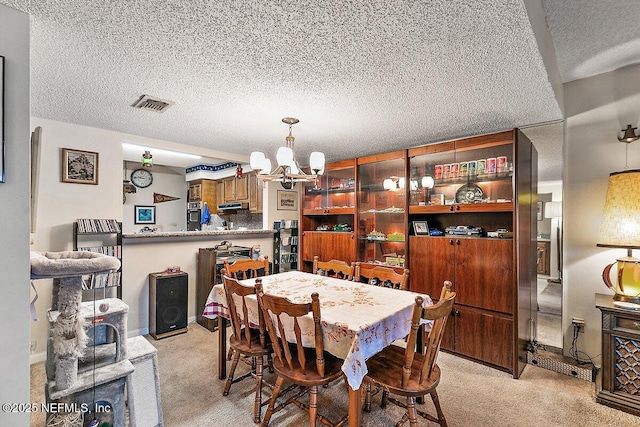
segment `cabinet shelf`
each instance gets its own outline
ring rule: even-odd
[[[307,194],[325,194],[323,193],[332,194],[338,194],[351,193],[355,192],[355,188],[349,187],[351,188],[330,188],[326,189],[320,188],[311,188],[306,190]]]
[[[401,208],[391,210],[387,209],[375,210],[367,210],[359,212],[360,215],[373,214],[404,214],[405,210]]]
[[[513,176],[513,172],[506,172],[502,173],[480,174],[470,176],[462,177],[450,178],[436,179],[434,182],[434,186],[439,186],[454,185],[472,183],[482,182],[501,181],[509,179]]]
[[[484,212],[488,213],[495,212],[510,212],[514,210],[514,202],[491,202],[487,203],[475,203],[446,205],[430,205],[420,206],[413,205],[409,207],[409,214],[441,214],[463,212],[477,212],[479,213]]]

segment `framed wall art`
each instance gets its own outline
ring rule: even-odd
[[[155,216],[156,208],[155,206],[148,206],[134,205],[134,224],[155,224],[156,220]]]
[[[69,183],[89,184],[98,185],[98,152],[93,152],[63,148],[62,151],[62,182]]]
[[[6,182],[5,171],[5,149],[4,126],[4,60],[4,56],[0,56],[0,182]]]
[[[298,210],[298,193],[295,191],[283,191],[279,190],[277,193],[277,210],[287,210],[294,211]]]

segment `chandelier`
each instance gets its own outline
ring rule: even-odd
[[[296,182],[315,182],[318,176],[324,173],[325,158],[324,153],[315,151],[310,154],[309,163],[311,174],[307,174],[302,170],[294,156],[293,148],[295,139],[292,133],[292,126],[300,121],[296,118],[286,117],[281,121],[289,125],[289,134],[285,139],[285,146],[279,148],[276,156],[277,166],[272,170],[272,164],[270,159],[266,158],[264,152],[252,152],[250,156],[250,165],[252,169],[257,171],[261,179],[265,181],[275,181],[280,182],[283,187],[289,189],[293,188]]]

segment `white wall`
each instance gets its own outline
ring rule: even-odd
[[[3,243],[0,248],[0,269],[2,276],[0,287],[0,334],[4,342],[0,354],[0,403],[29,403],[29,397],[29,316],[29,239],[30,145],[29,102],[30,67],[29,54],[29,16],[13,9],[0,5],[0,54],[5,57],[4,101],[4,123],[6,182],[0,184],[0,235]],[[29,426],[29,413],[10,413],[0,411],[0,426]]]
[[[629,169],[640,168],[640,143],[627,144],[619,142],[616,137],[627,124],[638,125],[640,114],[640,66],[632,66],[619,70],[565,84],[566,137],[564,157],[565,161],[564,184],[564,304],[563,311],[564,349],[567,354],[572,336],[571,317],[585,318],[587,328],[578,341],[579,349],[592,357],[601,354],[601,313],[595,306],[594,293],[613,294],[604,284],[601,277],[603,268],[625,254],[626,250],[600,248],[596,247],[600,229],[609,173],[625,169],[625,149],[629,148]]]
[[[106,130],[32,117],[31,127],[42,126],[41,162],[39,186],[37,228],[33,238],[32,251],[57,251],[72,250],[72,223],[79,218],[113,218],[121,221],[125,218],[125,230],[136,231],[143,226],[133,224],[133,204],[153,205],[153,190],[170,196],[181,197],[181,200],[156,204],[156,214],[159,224],[166,231],[173,231],[186,226],[186,182],[184,176],[178,178],[165,168],[154,167],[154,184],[148,189],[138,189],[137,194],[129,194],[124,207],[122,200],[123,159],[121,142],[125,141],[146,145],[184,149],[178,144]],[[99,152],[98,185],[73,184],[61,182],[61,151],[63,147]],[[47,330],[46,322],[31,322],[31,339],[37,343],[36,354],[30,358],[32,362],[43,360],[46,348]],[[36,306],[40,318],[44,318],[46,311],[51,305],[52,280],[37,280],[35,284],[39,297]],[[123,291],[123,299],[136,312],[148,309],[148,300],[144,290],[134,286]],[[128,260],[146,272],[142,280],[151,272],[160,271],[170,265],[180,265],[180,259],[173,262],[163,262],[159,271],[152,256],[148,251],[141,254],[141,258]],[[130,322],[129,329],[134,330],[145,330],[147,323],[146,319],[142,324]],[[172,211],[182,219],[164,223]],[[29,168],[28,155],[23,153],[25,164],[23,171],[27,175]],[[26,189],[20,192],[21,197],[28,193],[28,175],[24,182]],[[10,216],[28,218],[28,205],[24,214]],[[195,316],[195,307],[191,306],[189,317]],[[126,270],[123,274],[123,284],[129,279]],[[11,232],[17,231],[15,224],[10,223]],[[27,234],[24,241],[28,243],[28,220],[26,220]],[[163,191],[158,191],[160,182],[163,186]],[[165,191],[164,183],[171,189]],[[126,295],[136,298],[125,299]],[[23,202],[28,203],[28,196]]]
[[[126,202],[122,205],[123,229],[124,233],[133,233],[138,231],[146,225],[134,224],[134,207],[137,205],[156,206],[156,224],[148,226],[158,228],[158,231],[173,231],[186,230],[186,212],[188,184],[185,180],[184,170],[180,173],[170,167],[155,165],[150,170],[153,175],[153,184],[146,188],[137,188],[135,193],[126,194]],[[173,197],[177,197],[180,199],[154,204],[154,192]],[[130,179],[131,172],[136,168],[140,167],[140,163],[127,162],[128,168],[127,179]]]

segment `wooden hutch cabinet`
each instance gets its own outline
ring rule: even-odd
[[[528,139],[517,130],[409,149],[409,214],[410,290],[438,296],[444,280],[451,280],[457,294],[453,314],[449,320],[441,348],[511,372],[517,379],[526,363],[526,344],[530,341],[532,325],[535,321],[536,293],[535,289],[536,273],[535,213],[533,196],[537,193],[537,153]],[[415,232],[413,225],[427,223],[426,229],[437,229],[445,234]],[[458,226],[469,226],[482,231],[465,229]]]
[[[355,159],[326,164],[324,175],[319,178],[317,183],[308,183],[303,190],[301,236],[301,258],[302,270],[311,272],[314,255],[319,256],[321,260],[339,259],[349,263],[356,261],[356,248],[354,230],[355,204]]]

